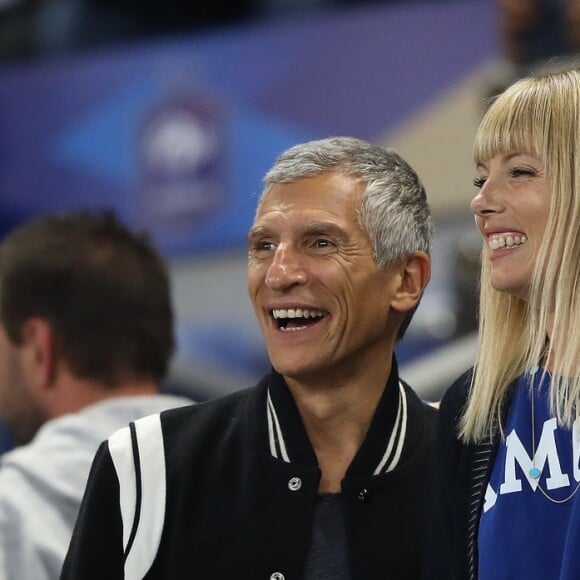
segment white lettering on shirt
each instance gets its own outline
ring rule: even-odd
[[[545,479],[546,488],[552,490],[570,486],[570,478],[562,469],[555,438],[555,432],[557,428],[557,421],[554,417],[544,422],[539,442],[533,459],[529,456],[514,428],[505,439],[506,451],[503,482],[499,486],[499,495],[522,492],[522,478],[518,477],[515,464],[519,465],[531,489],[535,492],[539,483],[539,479],[533,479],[529,473],[533,466],[543,472],[546,463],[549,470],[549,477]],[[571,433],[573,460],[573,477],[576,482],[580,482],[580,417],[575,420]],[[498,494],[489,483],[485,495],[483,510],[485,513],[496,505]]]

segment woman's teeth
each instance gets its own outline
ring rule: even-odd
[[[505,248],[509,248],[522,245],[527,242],[527,237],[523,234],[521,235],[493,236],[493,238],[489,238],[488,242],[488,246],[491,250],[495,250]]]

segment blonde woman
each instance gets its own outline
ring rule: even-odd
[[[484,116],[475,138],[476,192],[470,205],[483,238],[480,314],[480,345],[474,370],[459,379],[444,396],[440,412],[436,526],[433,531],[433,551],[427,578],[497,580],[571,580],[580,578],[580,206],[580,69],[519,80],[498,97]]]

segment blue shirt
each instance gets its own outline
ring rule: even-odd
[[[541,383],[542,371],[535,369],[519,378],[505,425],[505,438],[500,443],[485,496],[478,537],[480,580],[580,580],[580,491],[576,492],[580,478],[580,420],[576,420],[572,430],[558,426],[549,408],[549,374]],[[532,427],[532,400],[530,394],[530,377],[533,381],[534,415]],[[542,493],[542,488],[552,499],[563,503],[551,501]]]

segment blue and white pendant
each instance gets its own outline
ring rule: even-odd
[[[535,480],[539,479],[541,472],[537,467],[532,467],[528,472],[530,477]]]

